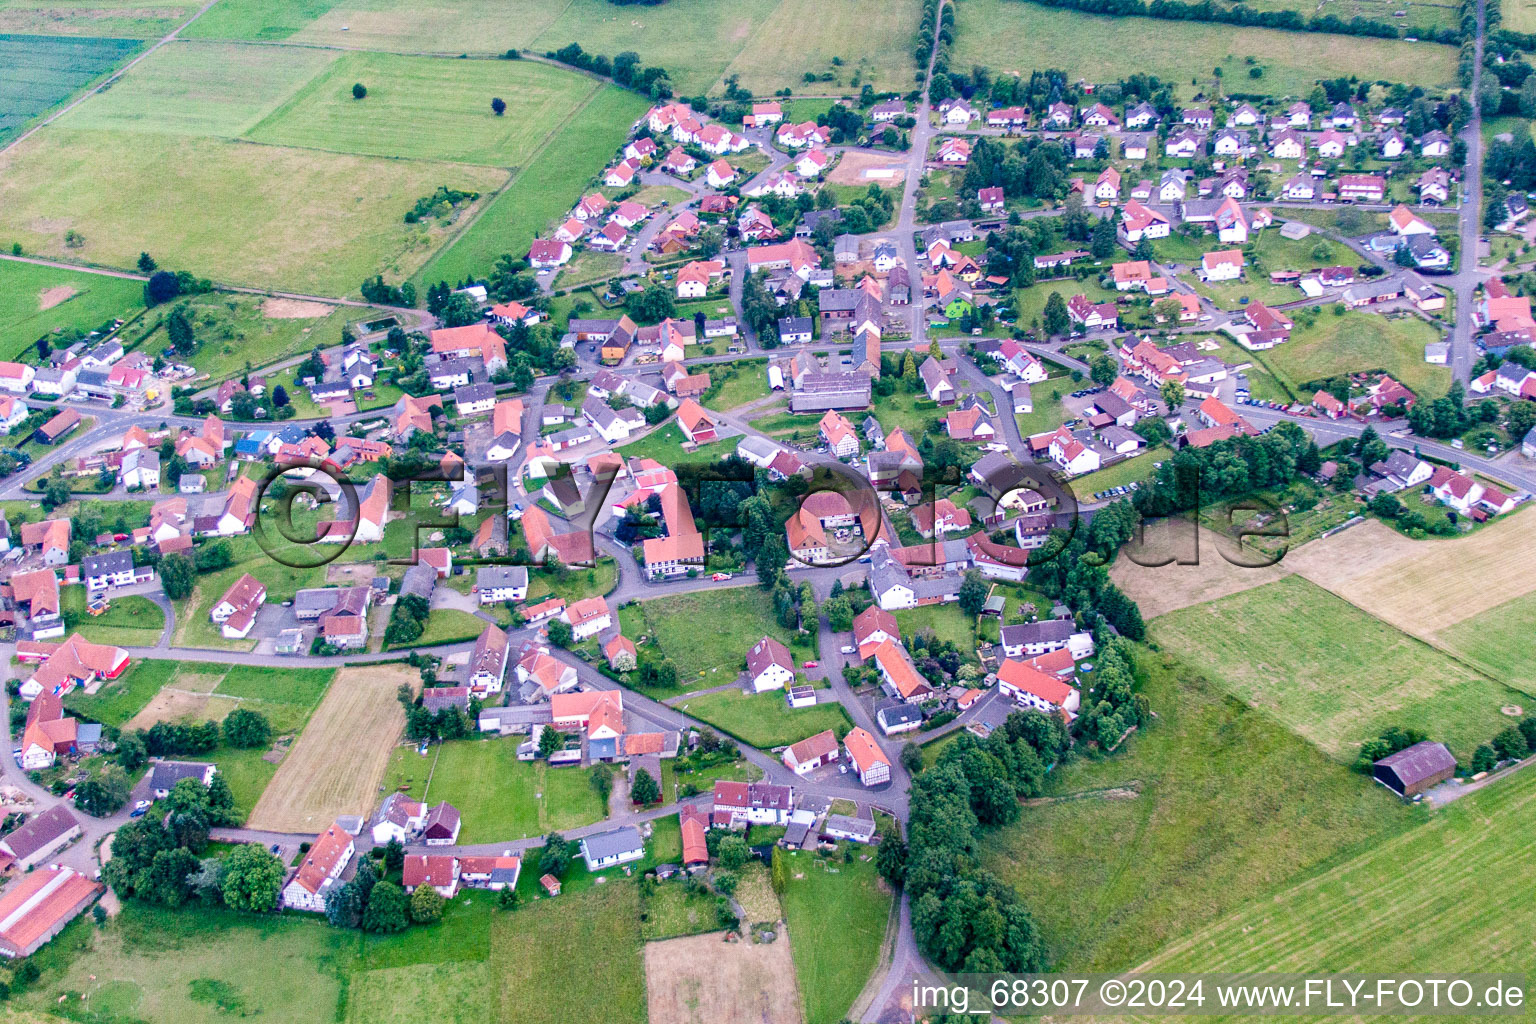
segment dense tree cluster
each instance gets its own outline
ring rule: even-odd
[[[1322,463],[1316,444],[1298,425],[1283,422],[1267,433],[1253,437],[1241,435],[1201,448],[1186,447],[1164,462],[1149,485],[1136,492],[1136,507],[1144,516],[1159,517],[1200,507],[1222,498],[1288,484],[1299,474],[1315,473]]]
[[[1059,718],[1032,712],[1015,712],[985,741],[964,733],[942,753],[937,763],[912,780],[908,834],[906,842],[888,837],[878,851],[877,865],[891,884],[904,884],[912,902],[913,932],[920,949],[940,970],[975,972],[1023,972],[1044,969],[1047,954],[1032,918],[1011,887],[977,865],[979,836],[983,827],[1006,824],[1018,818],[1021,799],[1037,794],[1046,770],[1068,748],[1065,727]]]
[[[544,55],[549,59],[599,75],[611,77],[619,84],[657,100],[670,98],[673,94],[673,87],[666,70],[659,67],[642,67],[638,53],[631,51],[621,52],[611,60],[603,55],[586,53],[579,44],[573,42],[557,51],[549,51]]]
[[[1056,529],[1042,550],[1047,556],[1031,567],[1030,580],[1045,595],[1064,604],[1081,617],[1086,628],[1095,629],[1101,619],[1113,626],[1122,636],[1138,641],[1144,638],[1145,629],[1138,606],[1109,579],[1107,566],[1117,549],[1134,535],[1138,520],[1136,511],[1128,501],[1122,500],[1099,509],[1086,527],[1080,524],[1072,531]]]
[[[233,798],[221,775],[215,775],[214,784],[206,788],[196,779],[181,779],[165,800],[166,815],[141,818],[119,828],[114,837],[111,860],[103,867],[102,877],[120,898],[133,898],[175,907],[196,896],[213,903],[223,902],[235,909],[263,911],[273,908],[284,873],[283,864],[258,844],[244,845],[223,860],[198,858],[207,846],[209,828],[234,824]]]

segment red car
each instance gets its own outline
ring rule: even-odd
[[[816,661],[807,661],[803,663],[803,668],[810,669],[818,667],[819,663]]]

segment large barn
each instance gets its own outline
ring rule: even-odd
[[[1443,744],[1431,741],[1423,741],[1375,762],[1373,766],[1373,775],[1376,780],[1403,797],[1413,797],[1452,776],[1456,767],[1455,758]]]

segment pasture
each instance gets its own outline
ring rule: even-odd
[[[199,0],[159,0],[151,5],[138,0],[0,0],[0,32],[77,37],[89,42],[120,42],[130,40],[159,38],[192,16],[200,5]],[[121,37],[110,39],[89,38],[85,37]]]
[[[147,132],[226,138],[240,138],[337,58],[334,52],[304,48],[179,41],[156,50],[105,91],[63,116],[57,124],[74,129]]]
[[[141,44],[131,39],[9,35],[9,7],[0,7],[0,33],[0,60],[0,133],[0,145],[22,131],[31,121],[62,102],[129,57]]]
[[[1378,314],[1354,311],[1338,316],[1328,313],[1318,316],[1310,327],[1298,322],[1288,342],[1265,352],[1250,354],[1250,358],[1273,373],[1299,395],[1309,398],[1311,393],[1301,388],[1305,383],[1357,371],[1384,370],[1416,393],[1422,400],[1444,396],[1452,378],[1449,368],[1423,362],[1424,345],[1442,339],[1441,331],[1416,317],[1405,315],[1390,320]]]
[[[127,728],[144,729],[160,721],[220,721],[238,706],[259,712],[268,717],[275,737],[300,731],[335,675],[334,668],[279,668],[186,661],[178,664],[173,675],[126,723]]]
[[[516,749],[523,736],[435,744],[424,758],[412,747],[397,746],[392,751],[385,777],[386,790],[407,789],[414,799],[435,803],[446,800],[461,812],[461,843],[482,843],[544,835],[553,830],[564,831],[603,819],[606,811],[590,786],[588,772],[578,767],[552,768],[544,761],[524,762],[516,760]],[[486,786],[487,779],[496,779],[495,787]]]
[[[1324,961],[1329,971],[1403,973],[1415,970],[1529,972],[1534,967],[1530,943],[1522,940],[1536,924],[1531,902],[1513,897],[1530,883],[1531,851],[1525,838],[1536,825],[1536,773],[1526,771],[1499,781],[1436,812],[1428,822],[1281,891],[1256,898],[1208,927],[1174,941],[1137,968],[1146,971],[1292,971],[1316,969]]]
[[[249,137],[256,142],[361,155],[446,161],[504,167],[522,166],[599,86],[590,79],[567,70],[531,61],[474,60],[458,61],[374,53],[349,53],[338,59],[250,131]],[[503,97],[508,107],[500,117],[491,110],[491,97]],[[353,99],[353,84],[361,82],[368,88],[366,99]]]
[[[1393,725],[1419,729],[1450,747],[1459,758],[1468,759],[1475,747],[1509,724],[1498,709],[1519,700],[1521,694],[1456,662],[1431,647],[1300,578],[1292,576],[1249,591],[1157,618],[1148,633],[1161,647],[1182,652],[1187,663],[1215,679],[1233,695],[1262,710],[1338,761],[1352,762],[1360,743]]]
[[[782,935],[774,943],[724,942],[719,932],[647,943],[644,949],[649,1019],[670,1024],[757,1024],[763,1020],[783,1024],[798,1024],[803,1020],[799,993],[794,983],[790,938]]]
[[[143,285],[139,281],[5,260],[0,262],[0,358],[11,360],[39,338],[47,336],[62,343],[107,325],[116,318],[129,318],[142,309]]]
[[[1305,96],[1316,80],[1345,67],[1361,77],[1420,85],[1435,91],[1455,84],[1456,49],[1444,45],[1145,18],[1100,16],[1044,7],[1017,0],[973,0],[956,6],[956,35],[952,67],[987,66],[995,72],[1020,72],[1055,67],[1092,81],[1113,80],[1124,72],[1121,54],[1137,53],[1137,69],[1174,83],[1185,98],[1212,81],[1212,69],[1220,67],[1226,80],[1245,93]],[[1250,66],[1263,67],[1262,78],[1249,78]],[[1200,79],[1201,87],[1187,85],[1192,78]]]
[[[785,746],[830,728],[842,736],[853,725],[840,704],[833,702],[795,709],[788,706],[781,690],[747,695],[732,689],[691,698],[677,705],[691,716],[706,722],[749,745],[765,750]]]
[[[397,280],[415,271],[447,238],[447,228],[430,224],[406,225],[402,218],[417,200],[442,185],[488,193],[507,179],[504,171],[469,166],[383,160],[163,133],[81,131],[55,126],[0,156],[0,236],[20,242],[30,253],[132,267],[141,251],[151,250],[164,265],[191,267],[220,282],[265,286],[328,296],[355,295],[362,280],[380,273]],[[70,229],[84,237],[76,248],[64,244]]]
[[[1536,594],[1527,594],[1466,619],[1436,634],[1436,643],[1475,667],[1526,693],[1536,695],[1536,632]]]
[[[840,856],[826,860],[806,851],[775,851],[775,856],[787,859],[788,880],[781,897],[807,1024],[833,1024],[845,1018],[878,962],[891,911],[892,893],[874,869],[873,848],[854,846],[854,861],[844,863]],[[828,927],[828,910],[836,907],[837,927]]]
[[[1223,693],[1221,687],[1171,656],[1148,653],[1142,659],[1137,672],[1157,719],[1106,760],[1077,759],[1052,773],[1042,796],[1026,804],[1017,823],[988,833],[982,842],[982,863],[1016,888],[1042,930],[1053,970],[1118,970],[1137,963],[1168,942],[1343,854],[1398,833],[1413,815],[1364,776],[1352,775],[1260,712]]]
[[[121,726],[137,715],[173,677],[179,665],[176,661],[166,660],[134,659],[126,671],[115,680],[106,682],[93,694],[87,694],[81,689],[72,690],[65,700],[66,706],[72,712],[108,726]]]
[[[394,695],[402,682],[419,688],[419,673],[399,665],[341,669],[297,742],[293,745],[250,816],[250,828],[289,832],[318,832],[327,827],[337,814],[367,814],[377,802],[391,750],[403,727],[404,714]]]
[[[551,223],[562,218],[627,137],[629,126],[649,108],[643,97],[611,85],[599,90],[572,114],[572,129],[556,132],[503,189],[414,275],[418,285],[487,274],[501,254],[525,255],[529,243]]]

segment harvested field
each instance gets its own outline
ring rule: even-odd
[[[206,712],[212,696],[208,693],[168,686],[162,689],[146,706],[127,722],[124,728],[129,730],[146,729],[159,722],[194,721],[200,722],[212,717]]]
[[[307,319],[328,316],[336,308],[324,303],[303,300],[269,297],[262,300],[261,311],[264,316],[271,319]]]
[[[342,669],[250,816],[249,827],[282,832],[319,832],[339,814],[364,813],[376,802],[378,791],[392,749],[403,727],[403,713],[394,695],[401,682],[419,687],[419,673],[405,667],[393,665]]]
[[[646,944],[644,954],[650,1024],[759,1024],[765,1020],[780,1024],[797,1024],[803,1019],[794,976],[789,938],[783,934],[773,943],[725,942],[718,932]]]
[[[1129,596],[1137,602],[1144,618],[1148,620],[1167,613],[1257,587],[1289,575],[1293,570],[1293,555],[1275,565],[1263,568],[1251,568],[1235,565],[1222,555],[1223,551],[1238,557],[1231,539],[1203,527],[1199,528],[1198,549],[1193,545],[1187,520],[1166,520],[1148,525],[1141,561],[1152,562],[1168,557],[1197,560],[1196,564],[1184,565],[1175,562],[1154,568],[1131,561],[1128,548],[1111,567],[1111,578]]]
[[[1378,522],[1369,523],[1299,549],[1283,563],[1291,570],[1404,631],[1427,639],[1459,622],[1536,590],[1536,518],[1518,513],[1465,538],[1414,541],[1397,534]]]
[[[862,151],[850,150],[843,153],[837,165],[826,179],[832,184],[863,185],[874,183],[887,187],[903,184],[905,179],[904,162],[899,154],[876,151]],[[896,172],[890,176],[866,176],[866,170],[887,168]]]

